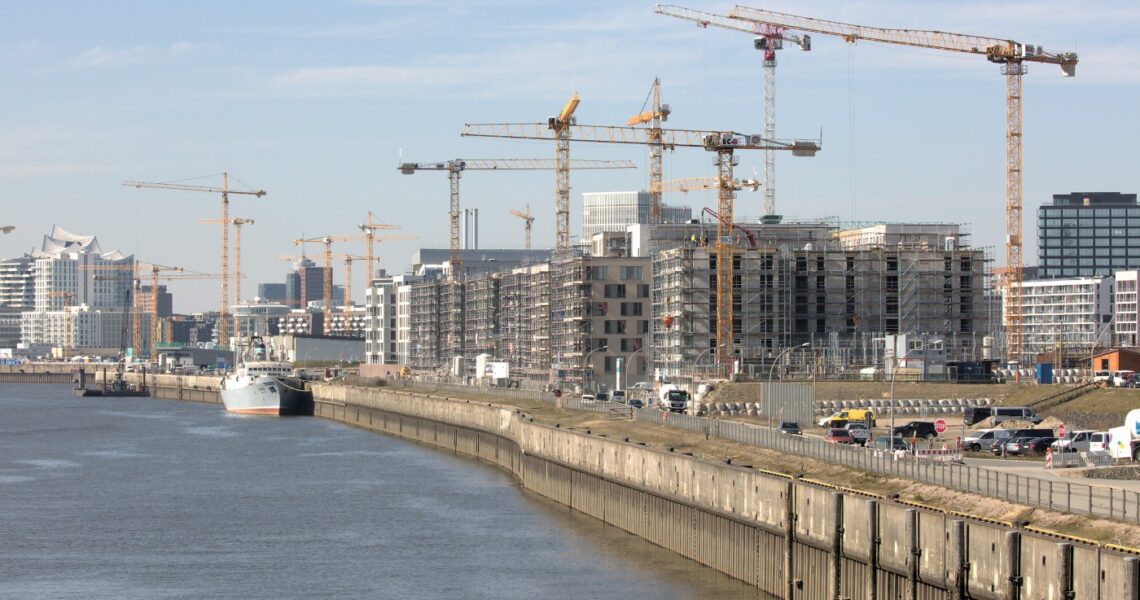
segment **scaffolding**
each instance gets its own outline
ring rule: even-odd
[[[501,355],[498,343],[500,339],[500,289],[502,278],[501,273],[488,273],[466,279],[465,288],[464,320],[466,331],[463,354],[470,359],[469,366],[474,366],[473,358],[483,353],[497,358]]]
[[[409,361],[413,369],[437,371],[443,366],[444,362],[441,350],[441,336],[443,332],[441,325],[441,289],[446,286],[437,281],[412,284],[410,295],[410,338]]]
[[[550,264],[541,264],[518,268],[501,275],[499,299],[499,324],[502,353],[500,357],[510,364],[511,377],[544,382],[549,378],[551,363]]]

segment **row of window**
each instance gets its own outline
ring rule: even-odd
[[[1042,238],[1053,238],[1057,237],[1068,238],[1078,237],[1083,238],[1106,238],[1131,236],[1140,238],[1140,223],[1135,227],[1125,227],[1118,223],[1094,227],[1090,227],[1091,223],[1085,223],[1083,227],[1039,228]]]
[[[1140,256],[1140,246],[1136,243],[1130,243],[1126,238],[1115,238],[1104,240],[1085,240],[1078,238],[1054,238],[1050,239],[1041,239],[1039,245],[1039,250],[1051,248],[1081,248],[1088,249],[1092,248],[1105,249],[1106,247],[1123,248],[1129,249],[1128,256]],[[1140,239],[1135,241],[1140,243]]]
[[[1039,216],[1053,217],[1055,216],[1066,217],[1140,217],[1140,207],[1118,208],[1064,208],[1052,206],[1043,206],[1039,208]]]
[[[619,266],[619,276],[621,281],[638,281],[642,279],[643,271],[643,266]],[[585,279],[592,281],[603,281],[608,279],[609,266],[586,266],[586,272]]]

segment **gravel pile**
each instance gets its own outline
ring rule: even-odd
[[[1103,467],[1083,470],[1080,475],[1088,479],[1117,480],[1140,480],[1140,465],[1132,465],[1128,466]]]

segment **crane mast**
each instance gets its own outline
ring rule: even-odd
[[[228,184],[228,172],[222,172],[223,186],[219,187],[177,183],[130,181],[124,181],[120,184],[127,187],[163,189],[215,193],[221,193],[221,215],[220,219],[221,231],[221,285],[218,333],[218,343],[220,348],[228,348],[229,344],[227,323],[228,313],[229,257],[229,228],[230,224],[229,209],[229,194],[251,195],[257,197],[265,196],[267,192],[263,190],[230,190]]]
[[[805,51],[811,50],[810,36],[794,34],[783,27],[760,24],[745,23],[724,15],[710,13],[677,6],[659,5],[654,9],[656,13],[694,22],[703,29],[711,25],[716,27],[756,35],[753,42],[756,49],[764,53],[763,64],[764,138],[776,139],[776,50],[782,49],[784,41],[792,42]],[[776,152],[772,149],[764,149],[765,176],[764,181],[764,209],[766,215],[774,215],[776,211],[775,183],[776,179],[775,168]]]
[[[726,375],[731,374],[734,357],[732,328],[733,320],[733,254],[731,241],[733,212],[733,170],[735,150],[762,150],[768,148],[792,152],[793,156],[814,156],[820,148],[821,141],[796,140],[790,141],[770,140],[758,135],[746,135],[728,131],[721,132],[661,129],[661,142],[664,147],[693,147],[716,153],[718,202],[717,281],[717,360]],[[579,141],[647,145],[651,143],[650,133],[645,129],[632,127],[588,126],[567,124],[558,132]],[[539,124],[466,124],[462,136],[495,137],[514,139],[549,139],[551,134]],[[563,232],[568,240],[568,224]]]
[[[930,30],[895,29],[863,26],[787,14],[736,5],[729,13],[729,17],[762,26],[791,29],[836,36],[852,44],[860,40],[985,56],[990,62],[1001,65],[1001,73],[1006,77],[1006,149],[1005,153],[1006,195],[1005,207],[1007,276],[1005,282],[1005,301],[1006,353],[1009,360],[1020,360],[1022,352],[1022,289],[1023,272],[1022,233],[1022,76],[1027,72],[1025,62],[1035,62],[1059,65],[1064,76],[1074,76],[1078,59],[1076,52],[1053,53],[1044,51],[1041,46],[1003,39]]]

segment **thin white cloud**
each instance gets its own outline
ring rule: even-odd
[[[68,65],[77,68],[94,68],[138,65],[180,56],[184,56],[204,47],[203,45],[184,42],[175,42],[165,47],[133,46],[117,48],[99,45],[88,49],[73,57],[68,61]]]

